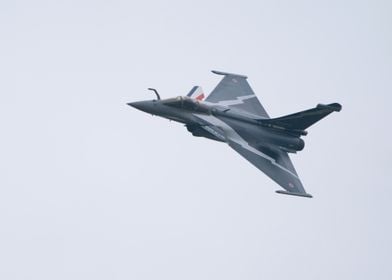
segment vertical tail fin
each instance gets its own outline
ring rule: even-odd
[[[194,86],[191,90],[187,95],[187,96],[197,100],[203,100],[205,96],[203,91],[201,87],[199,86]]]
[[[339,112],[343,106],[337,103],[333,103],[327,105],[319,104],[314,108],[296,113],[281,117],[265,120],[260,120],[262,124],[264,124],[272,127],[281,128],[287,130],[299,131],[303,131],[312,125],[328,115],[333,112]]]

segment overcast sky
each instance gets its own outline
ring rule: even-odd
[[[392,94],[392,5],[389,1],[37,1],[2,1],[0,7],[0,279],[301,279],[392,279],[392,181],[391,114]],[[201,85],[208,94],[222,78],[211,73],[212,69],[244,74],[270,115],[276,117],[312,107],[319,103],[340,102],[344,108],[309,129],[304,151],[291,156],[306,189],[314,198],[310,199],[280,195],[273,192],[280,187],[224,144],[192,137],[182,125],[145,114],[124,104],[153,97],[146,87],[156,87],[163,97],[184,95],[195,85]]]

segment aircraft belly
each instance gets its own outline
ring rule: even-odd
[[[219,118],[228,125],[228,130],[233,130],[251,145],[259,143],[263,143],[266,145],[271,145],[271,135],[264,129],[260,127],[253,124],[246,123],[236,120],[228,118]]]
[[[246,123],[228,118],[221,118],[221,120],[228,124],[231,127],[229,128],[234,130],[244,139],[251,145],[255,147],[264,147],[278,149],[293,153],[297,151],[301,151],[304,147],[304,141],[298,137],[273,131],[273,130],[255,125],[254,124]]]

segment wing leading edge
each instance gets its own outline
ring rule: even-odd
[[[269,118],[267,113],[254,93],[247,81],[247,77],[243,75],[229,73],[217,71],[211,71],[214,73],[220,75],[224,75],[224,77],[221,81],[210,94],[205,101],[234,108],[254,115],[263,118]]]
[[[287,153],[283,151],[267,148],[257,148],[252,146],[239,135],[236,131],[223,121],[213,116],[199,115],[194,115],[199,118],[203,129],[220,138],[238,153],[286,190],[284,191],[276,191],[279,193],[307,197],[313,197],[306,192],[290,159]]]
[[[286,190],[287,191],[278,190],[277,193],[293,195],[307,197],[311,198],[312,196],[306,192],[289,157],[287,153],[279,150],[265,150],[267,149],[260,150],[248,145],[244,145],[241,143],[234,141],[229,141],[227,144],[247,160]]]

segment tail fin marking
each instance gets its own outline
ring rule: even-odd
[[[187,95],[187,96],[200,101],[203,100],[205,96],[203,91],[201,87],[199,86],[194,86],[191,90]]]

